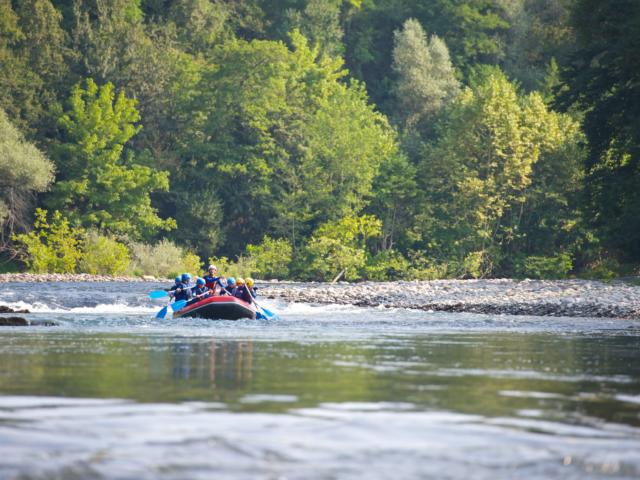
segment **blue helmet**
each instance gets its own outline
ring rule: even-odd
[[[177,284],[181,282],[181,276],[176,276],[175,279],[175,283]]]
[[[198,277],[196,281],[196,285],[205,285],[206,282],[205,281],[203,278]]]
[[[183,273],[181,276],[181,280],[184,282],[189,281],[191,279],[191,275],[188,273]]]
[[[227,280],[227,285],[230,286],[235,284],[235,278],[231,277],[230,276]]]

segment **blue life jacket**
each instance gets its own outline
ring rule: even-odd
[[[196,286],[192,291],[193,296],[201,295],[208,292],[209,290],[209,288],[205,285],[201,286]]]
[[[175,297],[175,301],[185,300],[187,301],[191,299],[192,293],[192,285],[188,282],[183,282],[177,287]]]
[[[246,286],[241,286],[234,289],[233,295],[237,298],[241,299],[247,303],[251,303],[252,301],[252,296],[249,290]]]

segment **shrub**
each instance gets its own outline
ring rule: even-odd
[[[247,245],[247,252],[255,268],[253,273],[261,278],[269,279],[276,278],[282,279],[288,277],[290,272],[289,269],[292,258],[292,245],[285,239],[273,239],[266,235],[260,245]]]
[[[421,280],[434,280],[438,279],[449,278],[453,275],[451,273],[457,269],[457,264],[450,262],[441,262],[439,263],[426,257],[420,252],[413,251],[409,253],[409,257],[410,265],[406,275],[408,279]]]
[[[409,261],[398,252],[394,251],[385,251],[377,254],[368,261],[363,270],[364,277],[370,280],[380,281],[400,279],[408,278],[410,265]]]
[[[129,244],[132,260],[131,267],[134,273],[138,275],[151,275],[159,277],[171,278],[184,272],[189,272],[194,274],[198,274],[202,267],[200,259],[197,255],[187,251],[168,240],[162,240],[155,245],[133,242]]]
[[[609,281],[617,277],[621,270],[621,266],[619,262],[612,258],[599,258],[586,266],[586,267],[580,274],[580,278],[593,279],[597,279],[605,281]]]
[[[225,257],[214,257],[209,257],[209,264],[214,264],[218,269],[218,273],[227,277],[245,277],[254,275],[256,271],[255,264],[252,258],[241,256],[234,262]]]
[[[554,256],[530,256],[521,261],[517,262],[516,267],[516,273],[520,276],[539,279],[557,279],[564,278],[572,268],[573,264],[571,256],[567,253],[561,253]]]
[[[316,280],[331,281],[339,273],[344,271],[344,276],[346,280],[358,280],[360,277],[360,271],[365,264],[366,258],[366,254],[363,249],[355,248],[345,245],[339,240],[323,236],[316,238],[312,237],[305,250],[306,255],[310,258],[305,272],[312,278]]]
[[[91,274],[114,275],[121,275],[128,272],[130,261],[129,251],[125,245],[108,236],[101,235],[91,230],[86,236],[83,243],[83,252],[79,267],[79,271]]]
[[[67,220],[58,210],[53,213],[50,224],[47,219],[47,211],[37,208],[34,230],[26,234],[14,235],[13,239],[21,250],[21,255],[30,271],[37,273],[74,273],[82,254],[80,247],[84,231],[79,228],[72,228]]]

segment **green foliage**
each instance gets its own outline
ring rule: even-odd
[[[158,277],[170,278],[188,271],[193,275],[200,271],[202,267],[201,259],[196,255],[182,248],[167,240],[162,240],[154,245],[137,242],[131,242],[129,245],[131,256],[131,269],[134,274],[139,275],[150,275]]]
[[[257,245],[248,244],[247,249],[247,253],[255,267],[252,273],[262,279],[284,279],[289,277],[289,267],[291,263],[293,250],[291,244],[285,239],[273,239],[266,234],[261,244]]]
[[[244,275],[332,279],[344,268],[348,278],[394,278],[403,267],[410,278],[469,277],[516,274],[528,258],[554,258],[564,251],[574,260],[573,271],[616,271],[640,263],[640,165],[638,45],[640,6],[629,0],[431,0],[425,3],[406,0],[286,0],[281,2],[185,0],[94,0],[90,1],[0,0],[0,196],[1,246],[13,254],[7,238],[30,229],[34,204],[65,213],[71,227],[81,226],[105,236],[153,243],[166,234],[182,247],[177,273],[200,261],[185,258],[187,248],[204,258],[214,253],[236,259],[229,267]],[[358,228],[348,223],[369,214],[381,220],[380,232],[364,240],[343,232]],[[54,170],[42,151],[55,161],[57,182],[47,194]],[[110,261],[93,259],[93,267],[74,267],[96,270]],[[571,114],[551,111],[557,101]],[[105,255],[120,248],[104,243]],[[395,132],[384,114],[399,128]]]
[[[246,277],[254,275],[258,268],[259,268],[252,257],[247,257],[240,255],[235,262],[226,257],[216,257],[214,256],[209,258],[209,264],[213,264],[217,266],[219,275],[229,277]]]
[[[172,219],[162,220],[151,205],[150,192],[169,189],[168,174],[137,163],[130,152],[123,156],[125,144],[142,128],[134,124],[140,119],[133,99],[128,99],[122,90],[116,95],[114,87],[110,82],[100,88],[89,78],[84,89],[79,84],[73,88],[68,112],[60,118],[59,123],[65,134],[65,141],[56,147],[54,156],[59,173],[57,181],[48,200],[48,204],[55,208],[65,210],[73,222],[88,228],[95,228],[119,234],[126,234],[138,239],[163,229],[167,230],[176,226]]]
[[[518,265],[516,269],[517,274],[524,277],[540,279],[556,279],[565,278],[573,267],[572,257],[567,253],[560,253],[553,256],[530,256],[523,259]]]
[[[83,253],[78,268],[79,272],[93,274],[118,276],[117,275],[129,274],[129,268],[130,262],[129,251],[127,247],[113,238],[94,231],[88,231],[82,243],[82,247]]]
[[[30,222],[29,214],[31,210],[33,193],[46,191],[53,179],[53,164],[36,146],[26,140],[18,130],[8,119],[4,111],[0,108],[0,248],[5,248],[9,242],[5,241],[17,230],[26,230]]]
[[[381,281],[404,279],[411,279],[410,274],[410,262],[399,252],[391,250],[386,250],[377,254],[371,258],[363,268],[363,277],[368,280]]]
[[[309,0],[303,10],[289,9],[285,11],[285,15],[286,19],[285,23],[287,32],[297,28],[305,37],[309,39],[312,45],[317,46],[322,54],[334,57],[341,56],[344,51],[344,46],[342,42],[344,32],[340,23],[341,8],[342,0]]]
[[[368,242],[379,238],[382,232],[382,223],[374,217],[369,215],[364,215],[360,217],[346,217],[336,222],[331,222],[321,225],[314,233],[305,248],[305,253],[308,263],[305,273],[315,280],[331,280],[339,273],[344,271],[344,277],[348,280],[358,280],[361,275],[360,271],[366,264],[368,255],[366,247]]]
[[[242,251],[241,239],[247,243],[258,243],[266,231],[289,237],[294,248],[320,223],[336,220],[363,207],[378,166],[389,157],[398,154],[395,136],[385,119],[368,104],[364,88],[358,83],[346,85],[338,80],[346,74],[339,61],[320,56],[298,32],[291,34],[292,50],[282,43],[262,41],[234,41],[217,48],[212,55],[216,65],[203,75],[200,94],[195,101],[192,129],[195,140],[184,154],[198,174],[200,181],[184,178],[189,188],[203,194],[213,190],[223,201],[224,249],[234,255]]]
[[[490,73],[486,78],[480,78],[473,90],[467,89],[454,104],[439,128],[441,132],[437,142],[427,148],[419,169],[424,195],[419,222],[422,228],[421,237],[437,255],[460,260],[466,273],[472,276],[486,276],[495,272],[509,247],[517,244],[519,250],[540,248],[547,251],[563,241],[575,241],[576,207],[567,208],[570,201],[576,201],[576,184],[579,180],[580,136],[576,122],[569,117],[550,112],[539,95],[518,96],[514,86],[501,74]],[[557,175],[561,170],[567,175]]]
[[[14,239],[21,250],[21,255],[29,270],[36,273],[75,273],[77,265],[82,256],[82,239],[85,232],[79,228],[72,228],[68,220],[58,211],[53,212],[50,223],[47,218],[47,211],[37,208],[36,213],[36,218],[33,231],[26,234],[14,235]]]
[[[438,37],[434,35],[428,41],[426,34],[418,21],[414,19],[409,19],[403,25],[403,29],[394,32],[393,69],[397,76],[394,91],[397,99],[399,111],[397,115],[405,128],[411,128],[421,121],[428,120],[445,105],[455,98],[459,91],[459,82],[455,77],[448,50],[444,42]]]
[[[572,105],[584,112],[584,130],[588,140],[589,155],[586,160],[586,203],[588,215],[608,250],[616,251],[623,261],[640,262],[640,158],[640,62],[637,52],[640,39],[640,3],[630,0],[600,2],[593,0],[577,0],[574,5],[572,20],[576,33],[576,49],[562,75],[568,87],[562,99],[565,106]]]

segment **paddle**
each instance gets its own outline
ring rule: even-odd
[[[181,309],[186,305],[187,301],[183,300],[181,300],[173,303],[173,304],[169,303],[165,306],[156,314],[155,318],[161,319],[165,319],[168,309],[168,307],[171,306],[173,312],[177,311]]]
[[[163,290],[157,290],[149,292],[148,297],[148,298],[152,299],[156,299],[165,297],[169,295],[167,291]]]
[[[148,298],[153,299],[157,299],[169,296],[169,292],[165,290],[156,290],[149,292],[148,297]],[[184,290],[188,290],[193,289],[197,287],[197,285],[192,285],[192,286],[184,288]],[[178,287],[181,288],[183,287]]]
[[[263,319],[270,320],[277,320],[279,319],[278,315],[272,312],[264,307],[260,305],[253,298],[253,303],[259,308],[262,310],[261,316],[262,314]]]

